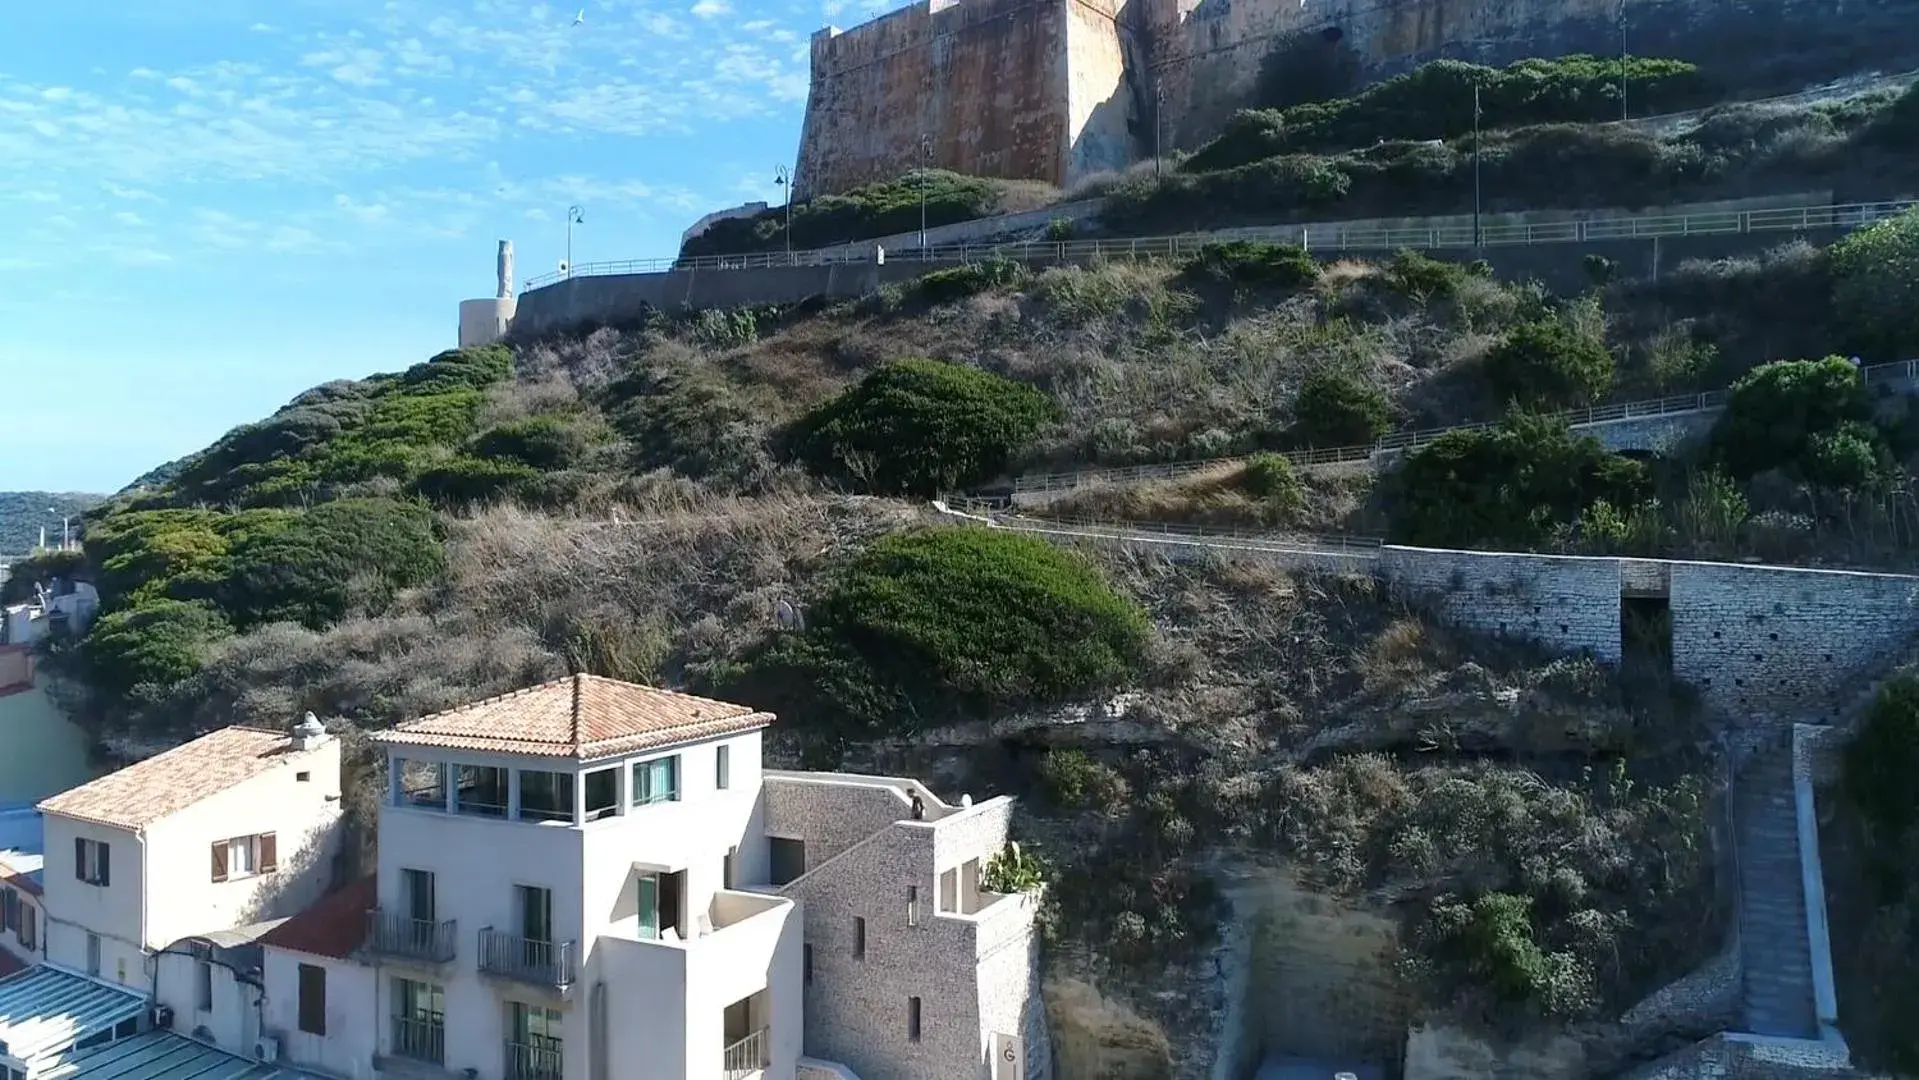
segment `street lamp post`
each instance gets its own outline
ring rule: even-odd
[[[70,516],[62,514],[62,534],[61,551],[67,551],[70,545]],[[49,507],[46,512],[51,515],[59,512],[55,508]]]
[[[793,242],[791,230],[792,186],[792,174],[789,168],[783,165],[776,167],[776,184],[784,189],[784,222],[785,248],[790,260],[793,249]]]
[[[1629,62],[1627,50],[1627,16],[1625,0],[1619,0],[1616,14],[1620,38],[1620,75],[1621,121],[1629,119],[1628,98],[1628,80]]]
[[[1481,111],[1480,84],[1476,79],[1473,90],[1473,232],[1475,253],[1483,247],[1482,220],[1481,147]]]
[[[569,206],[567,211],[566,230],[566,255],[565,276],[570,278],[573,270],[572,238],[574,225],[584,223],[583,210],[579,205]]]
[[[1162,145],[1164,88],[1163,79],[1156,75],[1154,81],[1155,100],[1154,109],[1154,153],[1155,177],[1159,178],[1161,174]]]
[[[921,154],[922,164],[920,174],[920,222],[919,239],[920,257],[924,261],[927,244],[927,204],[932,154],[932,140],[930,136],[923,135],[921,139]]]

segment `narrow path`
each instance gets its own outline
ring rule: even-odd
[[[1744,977],[1741,1016],[1744,1031],[1765,1036],[1811,1039],[1818,1037],[1793,777],[1791,744],[1789,740],[1754,757],[1743,773],[1737,803],[1739,886]]]

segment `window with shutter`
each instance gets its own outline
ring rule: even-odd
[[[97,853],[98,863],[96,884],[104,887],[110,885],[110,845],[103,842],[96,842],[94,846]]]
[[[226,882],[229,877],[229,868],[230,840],[218,840],[211,843],[211,880],[215,883]]]
[[[87,849],[88,842],[82,838],[75,838],[75,860],[76,878],[84,882],[89,880]]]
[[[23,920],[20,938],[23,946],[30,950],[39,948],[37,937],[38,930],[37,921],[37,909],[31,906],[25,906],[23,910]]]
[[[277,870],[277,835],[270,832],[258,836],[258,867],[260,873],[269,873]]]
[[[298,970],[298,1025],[302,1032],[324,1036],[326,1032],[326,970],[318,965],[300,964]]]

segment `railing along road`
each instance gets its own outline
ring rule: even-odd
[[[952,244],[887,250],[888,260],[911,262],[968,262],[993,257],[1035,262],[1075,262],[1096,259],[1179,258],[1223,239],[1296,243],[1315,251],[1396,250],[1402,248],[1470,248],[1476,245],[1473,226],[1466,224],[1432,228],[1338,228],[1314,230],[1302,225],[1237,228],[1215,232],[1152,237],[976,244]],[[1542,223],[1495,223],[1481,226],[1476,246],[1508,246],[1808,230],[1818,228],[1855,228],[1911,209],[1919,200],[1756,210],[1622,216]],[[535,289],[573,277],[666,272],[670,270],[730,270],[873,263],[870,247],[645,259],[589,263],[527,280],[525,288]]]
[[[1071,490],[1086,486],[1133,483],[1148,480],[1177,479],[1245,463],[1245,455],[1192,461],[1025,475],[1014,479],[1014,491],[1023,494]],[[1729,392],[1719,390],[1550,413],[1549,418],[1575,428],[1613,422],[1689,414],[1722,408]],[[1294,466],[1314,466],[1367,460],[1379,453],[1421,448],[1452,432],[1479,430],[1499,426],[1491,421],[1391,433],[1372,445],[1286,451],[1278,454]],[[1919,359],[1873,365],[1862,370],[1862,378],[1868,385],[1899,381],[1919,382]]]

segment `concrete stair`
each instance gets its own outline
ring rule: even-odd
[[[1792,1038],[1818,1038],[1794,795],[1791,744],[1767,747],[1749,762],[1739,782],[1737,813],[1741,942],[1744,972],[1742,1007],[1743,1030],[1753,1034]]]

